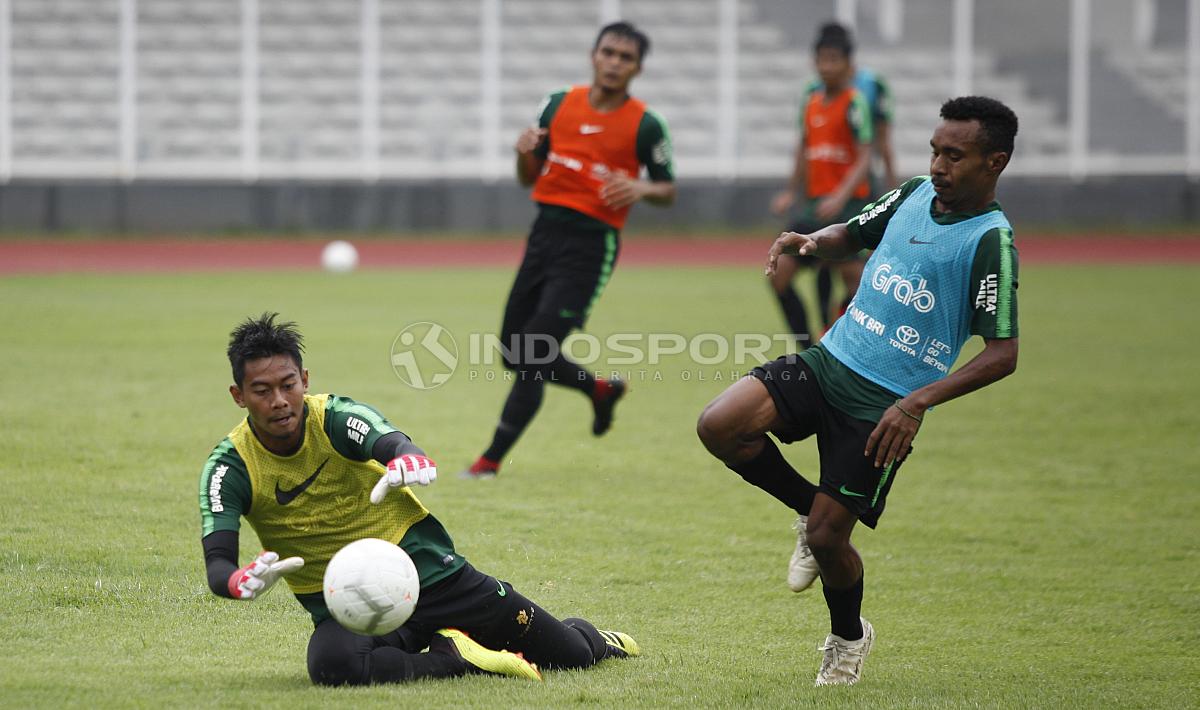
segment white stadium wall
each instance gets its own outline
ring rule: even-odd
[[[858,62],[884,72],[895,94],[895,143],[903,175],[926,171],[927,142],[941,101],[962,92],[994,95],[1012,106],[1022,120],[1016,153],[1000,197],[1015,218],[1041,223],[1178,223],[1197,220],[1200,171],[1200,0],[556,0],[0,0],[0,230],[343,229],[518,229],[532,212],[511,176],[511,143],[548,90],[589,79],[588,50],[601,20],[621,16],[643,26],[655,45],[633,89],[669,121],[682,191],[674,210],[638,209],[631,224],[683,229],[766,224],[765,205],[790,168],[799,93],[812,74],[810,47],[816,24],[835,17],[854,24],[859,41]]]

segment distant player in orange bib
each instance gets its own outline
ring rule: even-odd
[[[628,93],[630,83],[640,72],[649,47],[649,38],[629,23],[619,22],[602,27],[592,50],[593,79],[590,86],[576,86],[551,93],[542,103],[536,124],[521,133],[516,144],[516,172],[521,185],[533,185],[532,198],[539,208],[504,314],[500,340],[513,384],[489,447],[462,476],[473,478],[495,477],[503,459],[540,408],[547,382],[578,390],[588,398],[593,408],[592,434],[603,435],[611,426],[614,407],[627,390],[623,380],[598,378],[561,354],[561,343],[573,329],[582,327],[612,274],[619,249],[619,234],[631,206],[639,200],[666,207],[674,202],[675,192],[670,135],[664,119]],[[646,167],[647,179],[640,178],[642,166]]]
[[[817,78],[807,86],[801,105],[800,137],[788,186],[773,198],[771,210],[782,216],[792,208],[797,194],[802,191],[806,199],[804,211],[787,230],[807,234],[830,222],[845,222],[859,213],[872,195],[869,177],[875,125],[886,126],[890,116],[887,88],[876,76],[857,73],[853,63],[853,42],[848,30],[834,22],[821,27],[814,47]],[[809,327],[807,312],[791,281],[799,267],[817,264],[814,258],[784,256],[770,280],[791,331],[797,336],[803,348],[818,338],[825,324],[835,318],[829,303],[831,286],[826,268],[817,276],[821,315],[815,329]],[[840,266],[848,297],[855,292],[861,272],[861,260],[853,257]],[[883,146],[889,182],[895,181],[891,173],[890,149],[886,142]]]

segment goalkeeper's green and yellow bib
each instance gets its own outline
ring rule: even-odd
[[[228,436],[247,467],[252,489],[252,506],[246,517],[266,549],[277,552],[281,558],[300,556],[306,561],[303,568],[285,578],[294,594],[321,592],[325,569],[333,554],[346,544],[368,536],[398,543],[410,527],[428,515],[428,511],[407,488],[393,489],[380,505],[370,504],[369,493],[386,469],[375,460],[360,462],[343,457],[334,448],[323,428],[328,395],[305,395],[306,413],[303,442],[298,452],[286,457],[271,453],[257,440],[246,418]]]

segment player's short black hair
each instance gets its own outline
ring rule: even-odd
[[[248,318],[237,326],[231,333],[227,353],[230,363],[235,384],[240,388],[245,375],[245,362],[281,354],[290,356],[298,367],[302,369],[303,338],[294,322],[287,321],[275,323],[278,313],[265,312],[257,318]]]
[[[625,21],[617,21],[604,26],[597,35],[593,48],[593,52],[598,49],[601,39],[607,34],[612,34],[618,37],[634,41],[638,48],[638,60],[639,66],[650,51],[650,41],[647,35],[630,23]]]
[[[815,53],[822,49],[829,48],[839,50],[848,58],[854,55],[854,43],[851,31],[843,25],[835,22],[829,22],[819,28],[813,50]]]
[[[983,153],[1003,152],[1011,156],[1014,149],[1014,140],[1018,130],[1018,119],[1014,112],[1007,106],[998,100],[982,96],[965,96],[948,100],[941,106],[940,115],[943,120],[964,121],[975,120],[979,122],[983,133]]]

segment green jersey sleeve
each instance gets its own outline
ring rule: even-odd
[[[1011,228],[997,228],[986,232],[978,244],[973,262],[971,279],[973,304],[970,332],[987,339],[1017,338],[1018,334],[1017,312],[1018,254],[1013,242]]]
[[[649,179],[655,182],[670,182],[674,181],[673,152],[670,134],[666,120],[657,112],[647,108],[643,115],[638,129],[636,141],[636,151],[639,162],[646,166]]]
[[[865,248],[875,249],[881,241],[889,221],[903,202],[916,188],[929,179],[929,176],[919,176],[910,179],[899,187],[882,195],[873,202],[865,206],[859,215],[849,220],[847,226],[852,237],[857,239]]]
[[[326,406],[324,429],[332,445],[337,452],[349,459],[357,461],[366,461],[372,458],[373,447],[378,439],[386,434],[398,431],[383,415],[368,405],[357,402],[349,398],[330,394]]]
[[[536,111],[537,116],[536,123],[539,128],[548,128],[570,88],[567,87],[548,94],[539,105]],[[540,158],[545,159],[549,153],[549,137],[547,137],[533,153]]]
[[[870,144],[874,139],[874,125],[871,115],[871,109],[866,99],[861,92],[855,90],[854,95],[847,109],[846,119],[854,134],[857,142],[861,145]]]
[[[201,516],[202,538],[218,530],[238,531],[240,527],[240,517],[249,513],[252,499],[252,489],[247,469],[244,462],[230,440],[226,438],[215,448],[203,467],[199,484],[199,500]]]

